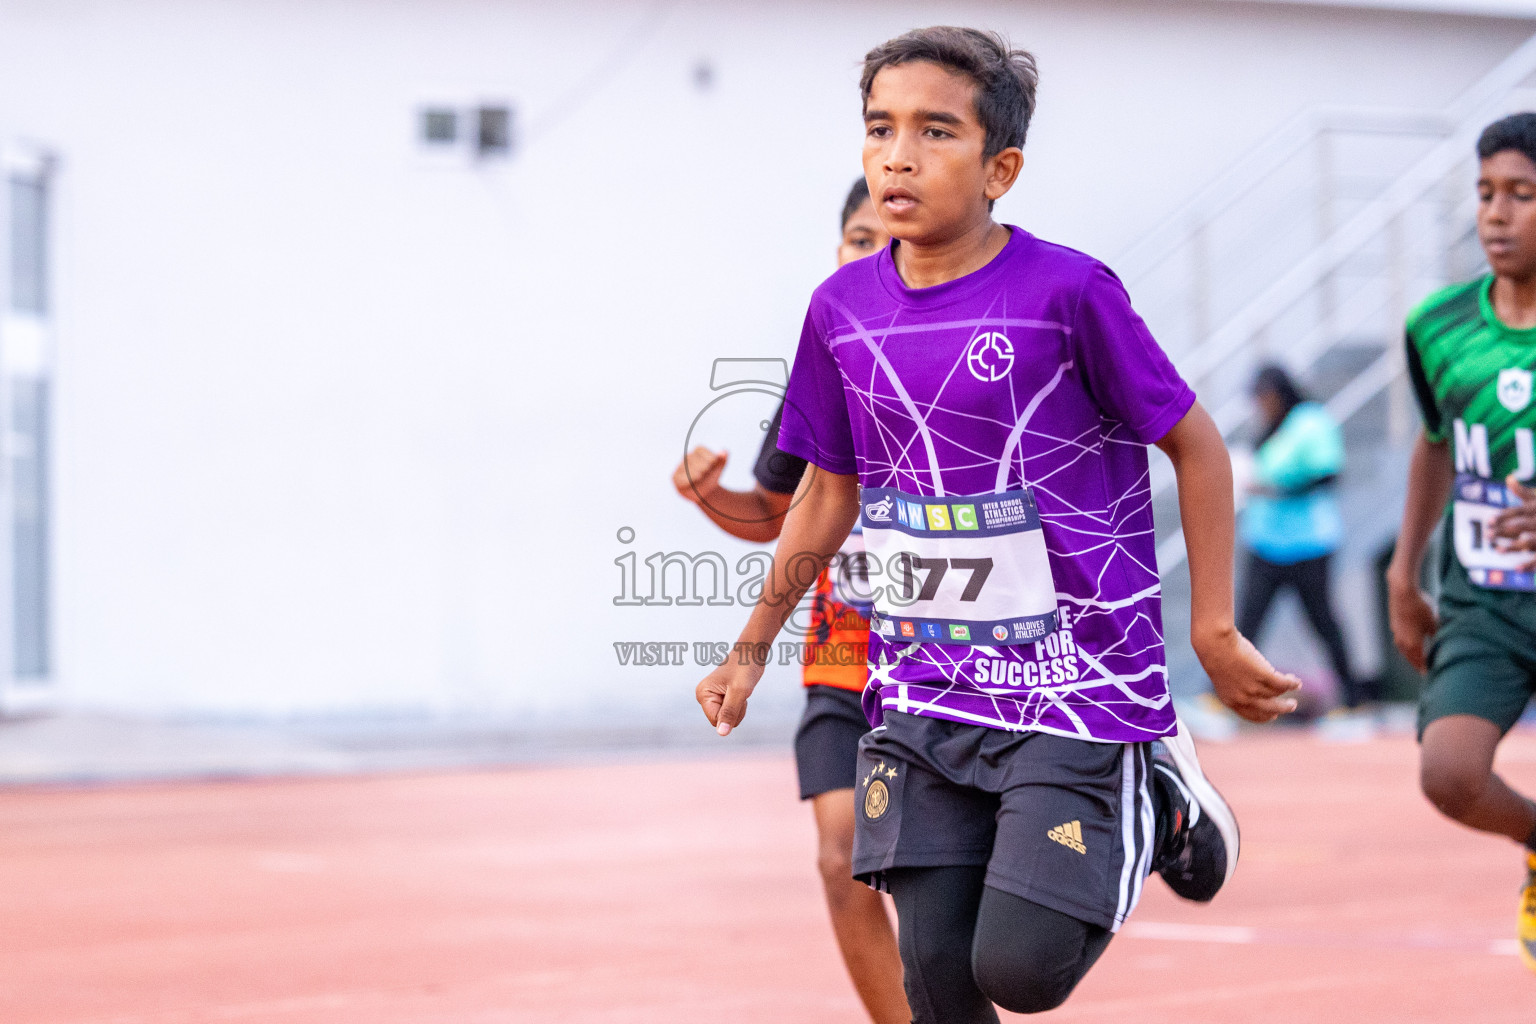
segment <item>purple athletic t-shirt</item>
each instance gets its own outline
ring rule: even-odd
[[[863,704],[873,725],[890,709],[1006,730],[1047,732],[1102,742],[1146,741],[1170,733],[1176,724],[1167,684],[1146,446],[1164,437],[1196,400],[1132,307],[1121,283],[1103,263],[1015,228],[1002,252],[984,268],[956,280],[922,290],[906,287],[895,268],[891,249],[840,268],[812,296],[787,394],[779,447],[833,473],[859,475],[866,531],[900,521],[913,538],[941,529],[952,551],[1006,556],[996,545],[1045,541],[1035,581],[1047,614],[1018,622],[950,623],[877,614],[869,648],[871,673]],[[966,595],[947,590],[951,616],[977,606],[977,558],[918,558],[873,569],[872,585],[903,586],[909,599],[917,572],[943,560],[951,589],[967,579],[956,567],[972,569]],[[1028,527],[1039,532],[989,536]]]

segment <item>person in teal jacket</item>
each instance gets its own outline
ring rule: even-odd
[[[1262,413],[1250,498],[1240,518],[1240,536],[1249,556],[1237,626],[1240,633],[1256,640],[1275,596],[1288,587],[1296,590],[1308,621],[1323,644],[1339,684],[1343,705],[1350,710],[1359,706],[1365,694],[1351,669],[1342,632],[1333,610],[1330,593],[1330,562],[1343,541],[1344,528],[1334,491],[1345,460],[1342,430],[1320,403],[1307,400],[1291,376],[1278,365],[1266,365],[1257,374],[1252,391]]]

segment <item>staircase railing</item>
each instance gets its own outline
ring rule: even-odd
[[[1536,72],[1536,39],[1534,35],[1440,112],[1319,108],[1298,115],[1238,160],[1134,244],[1114,264],[1136,299],[1137,287],[1182,257],[1188,265],[1189,344],[1170,346],[1176,365],[1202,396],[1224,436],[1232,436],[1248,419],[1247,381],[1257,357],[1276,358],[1303,373],[1338,344],[1363,344],[1381,350],[1327,401],[1328,410],[1342,423],[1384,392],[1391,393],[1393,431],[1405,437],[1411,425],[1399,331],[1410,303],[1434,286],[1470,273],[1474,266],[1450,266],[1454,253],[1476,253],[1472,223],[1475,207],[1471,169],[1476,138],[1486,124],[1536,96],[1519,87]],[[1250,293],[1223,296],[1231,308],[1213,328],[1201,322],[1214,305],[1207,239],[1238,214],[1238,204],[1246,200],[1277,221],[1297,221],[1293,189],[1271,200],[1264,191],[1277,166],[1309,152],[1314,151],[1312,191],[1318,197],[1317,240],[1281,271],[1257,283]],[[1385,181],[1348,200],[1356,208],[1333,223],[1327,217],[1344,205],[1330,190],[1330,144],[1343,132],[1410,138],[1418,147]],[[1184,560],[1182,532],[1177,530],[1159,544],[1159,562],[1166,576]],[[1161,461],[1154,469],[1154,499],[1173,483],[1171,467]],[[1271,351],[1275,334],[1284,334],[1283,349]]]

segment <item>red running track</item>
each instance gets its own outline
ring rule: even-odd
[[[0,791],[0,1019],[5,1024],[411,1024],[856,1022],[862,1018],[838,964],[818,896],[809,812],[795,801],[789,757],[749,756],[389,777]],[[1208,770],[1231,796],[1246,831],[1243,863],[1231,887],[1209,908],[1180,904],[1154,879],[1140,910],[1066,1007],[1048,1019],[1066,1022],[1305,1022],[1493,1024],[1536,1021],[1536,983],[1509,948],[1521,860],[1513,844],[1461,831],[1436,817],[1414,790],[1415,750],[1406,738],[1328,747],[1301,735],[1274,733],[1203,751]],[[1509,741],[1502,767],[1528,791],[1536,790],[1536,738],[1519,733]]]

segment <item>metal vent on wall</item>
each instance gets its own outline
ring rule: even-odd
[[[0,477],[0,623],[9,618],[9,629],[0,631],[0,712],[32,706],[46,693],[53,674],[51,520],[51,417],[54,292],[49,272],[52,260],[54,158],[51,154],[23,147],[0,146],[0,333],[0,452],[5,468]]]
[[[483,103],[470,105],[428,104],[420,108],[417,121],[417,141],[420,149],[427,154],[454,155],[460,154],[478,160],[510,157],[515,148],[515,111],[510,105],[503,103]]]

